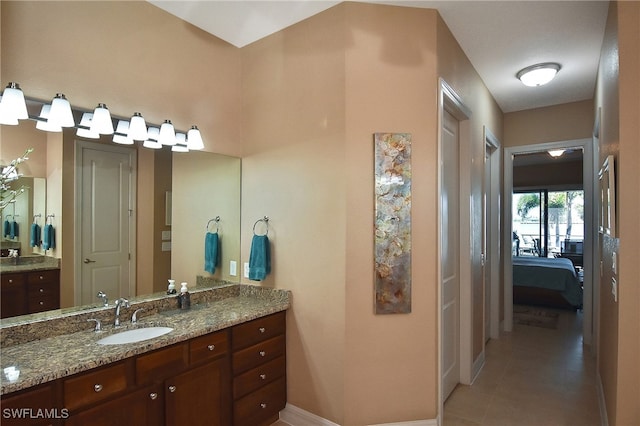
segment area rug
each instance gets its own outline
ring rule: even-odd
[[[555,311],[539,307],[519,305],[513,305],[513,320],[514,324],[524,325],[552,329],[556,329],[558,325],[559,313]]]

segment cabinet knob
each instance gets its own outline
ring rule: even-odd
[[[267,378],[266,374],[260,374],[259,376],[262,380],[266,380],[266,376]]]
[[[207,347],[209,351],[213,351],[215,349],[215,345],[211,344],[212,345],[208,345],[208,347]]]
[[[260,407],[263,409],[267,408],[267,404],[266,403],[262,403],[261,402]]]
[[[156,400],[158,396],[158,394],[154,392],[152,394],[151,392],[149,396],[151,400]]]
[[[265,357],[266,356],[266,352],[264,351],[260,351],[259,354],[261,357]]]
[[[259,329],[260,333],[265,333],[266,329],[267,328],[261,327]]]
[[[13,280],[11,279],[8,280],[9,283],[13,283]]]
[[[41,306],[45,304],[43,303],[45,302],[41,301],[39,303]]]
[[[102,391],[103,387],[101,384],[95,384],[94,386],[94,390],[95,392],[99,392]]]
[[[39,291],[40,293],[44,293],[44,289],[42,288],[40,288]]]
[[[176,386],[171,385],[171,386],[168,387],[169,391],[172,393],[174,393],[176,390]]]
[[[40,280],[43,280],[44,278],[41,274],[39,277]]]

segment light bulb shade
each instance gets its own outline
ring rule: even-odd
[[[133,139],[128,136],[129,130],[129,122],[124,120],[119,120],[113,138],[113,142],[126,145],[130,145],[134,143]]]
[[[74,127],[75,124],[70,104],[64,95],[65,94],[58,93],[52,102],[48,121],[54,124],[63,127]]]
[[[542,63],[527,67],[519,71],[516,76],[525,86],[534,87],[544,85],[550,82],[555,76],[561,68],[560,64],[554,63]]]
[[[170,120],[165,120],[163,124],[161,125],[160,129],[158,142],[159,142],[163,145],[172,146],[176,144],[176,136],[174,127]]]
[[[54,132],[61,132],[63,128],[50,122],[48,119],[49,118],[51,105],[47,104],[44,104],[41,109],[40,115],[37,117],[36,128],[43,131]]]
[[[176,133],[176,144],[172,146],[172,151],[175,152],[188,152],[189,150],[187,146],[186,135],[185,133]]]
[[[76,135],[81,137],[93,139],[98,139],[100,136],[100,134],[92,129],[92,125],[93,119],[95,115],[93,113],[85,112],[82,117],[76,133]]]
[[[29,118],[26,106],[24,95],[18,83],[10,82],[5,89],[3,93],[2,98],[0,101],[0,120],[4,124],[11,124],[20,119],[27,119]]]
[[[159,133],[159,128],[155,127],[149,127],[148,130],[148,138],[143,142],[143,146],[147,148],[155,149],[159,149],[162,148],[162,143],[161,145],[158,141]]]
[[[148,139],[146,123],[143,117],[140,113],[136,112],[131,118],[129,126],[129,132],[128,136],[134,140],[144,141]]]
[[[113,123],[112,122],[110,113],[106,105],[100,102],[95,109],[93,114],[93,118],[91,122],[91,130],[92,132],[105,135],[114,133]]]
[[[204,149],[203,141],[199,130],[197,126],[193,125],[187,134],[187,146],[189,150],[200,150]]]

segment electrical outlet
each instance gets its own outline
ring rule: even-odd
[[[249,277],[249,264],[250,263],[246,262],[244,264],[244,277],[247,278]]]
[[[611,284],[612,287],[611,288],[612,295],[614,296],[614,301],[616,302],[618,301],[617,290],[617,283],[616,279],[612,277]]]
[[[232,276],[236,276],[237,274],[237,262],[232,260],[231,262],[230,260],[230,275]]]

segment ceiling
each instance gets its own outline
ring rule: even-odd
[[[398,0],[394,1],[366,1],[401,6],[437,9],[501,108],[504,113],[589,99],[593,98],[600,52],[608,8],[608,1],[577,0],[563,1],[457,1]],[[238,0],[232,1],[210,0],[148,0],[153,4],[235,46],[242,47],[325,10],[341,2],[320,0],[258,1]],[[521,68],[543,62],[559,62],[563,68],[549,85],[533,88],[524,86],[514,77]]]

